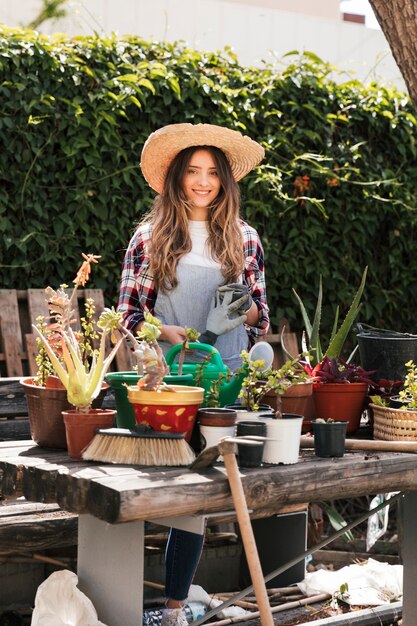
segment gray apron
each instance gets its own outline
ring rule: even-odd
[[[221,269],[184,264],[180,262],[177,267],[178,287],[168,292],[159,291],[156,300],[154,314],[163,324],[192,327],[201,333],[206,330],[206,322],[216,290],[224,281]],[[233,372],[240,366],[242,361],[240,355],[242,350],[248,349],[248,336],[243,324],[237,328],[219,337],[215,345],[219,351],[223,361]],[[160,345],[165,355],[173,345],[168,342],[160,341]],[[194,361],[202,361],[201,357],[194,356]],[[187,356],[188,361],[192,360]]]

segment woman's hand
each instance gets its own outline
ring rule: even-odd
[[[247,318],[246,320],[246,324],[250,326],[256,326],[259,320],[259,311],[257,306],[255,302],[252,302],[252,304],[250,308],[247,312],[246,314]]]
[[[184,328],[179,326],[169,325],[161,325],[161,334],[159,338],[161,340],[166,341],[172,344],[172,345],[176,345],[183,342],[186,336]]]

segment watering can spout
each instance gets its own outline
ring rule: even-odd
[[[229,372],[228,368],[223,362],[219,351],[214,347],[210,345],[197,342],[192,342],[188,345],[190,349],[207,353],[206,360],[202,363],[184,363],[183,368],[184,373],[193,373],[194,384],[205,388],[205,399],[207,400],[212,390],[213,383],[218,383],[218,390],[219,394],[218,399],[220,406],[224,406],[235,402],[241,389],[243,381],[247,373],[247,368],[242,367],[242,372],[237,373],[228,381],[224,380]],[[272,347],[267,342],[258,342],[251,349],[249,353],[249,361],[262,361],[262,372],[272,366],[274,354]],[[178,365],[175,361],[181,350],[183,344],[178,344],[170,349],[165,358],[170,371],[171,375],[178,373]]]

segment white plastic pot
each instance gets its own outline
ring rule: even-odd
[[[281,419],[271,418],[268,414],[264,414],[261,419],[267,424],[267,439],[264,447],[263,462],[273,464],[292,464],[297,463],[299,458],[300,442],[303,416],[294,414],[283,414]]]

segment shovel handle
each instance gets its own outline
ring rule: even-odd
[[[218,444],[219,450],[222,455],[233,500],[245,552],[259,610],[262,626],[274,626],[274,623],[263,574],[248,511],[244,492],[235,455],[236,451],[236,443],[225,440]]]

